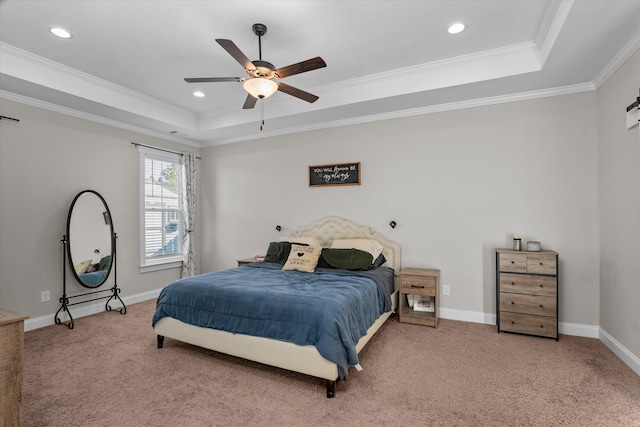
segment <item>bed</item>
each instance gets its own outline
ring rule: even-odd
[[[290,239],[295,240],[314,238],[323,247],[328,248],[335,241],[346,239],[361,239],[378,242],[381,246],[383,265],[370,271],[349,271],[318,268],[312,273],[293,271],[283,272],[281,266],[269,262],[248,264],[232,269],[196,276],[188,284],[182,279],[169,285],[161,292],[152,324],[157,335],[158,348],[162,348],[166,337],[245,359],[324,379],[326,383],[327,397],[334,397],[336,381],[346,379],[346,370],[351,366],[359,369],[358,354],[395,310],[398,296],[395,276],[400,270],[400,246],[369,228],[340,217],[332,216],[293,232]],[[275,292],[279,305],[275,308],[253,307],[246,310],[281,311],[306,302],[288,290],[283,294],[277,294],[281,284],[271,285],[271,280],[300,281],[318,280],[322,283],[331,283],[329,292],[338,292],[339,297],[320,296],[322,304],[330,304],[333,299],[336,306],[321,310],[331,314],[328,319],[309,319],[314,315],[313,304],[309,303],[303,314],[291,314],[303,328],[266,327],[265,336],[258,336],[255,330],[263,327],[253,325],[244,319],[227,322],[223,329],[215,323],[229,317],[226,312],[210,313],[223,304],[219,301],[209,306],[200,292],[207,286],[223,285],[214,292],[221,298],[233,299],[232,289],[250,289],[251,293],[234,299],[255,300],[253,292]],[[328,332],[311,333],[303,327],[309,323],[330,324]],[[320,339],[326,335],[330,337],[340,336],[345,348],[344,352],[334,347],[333,339]],[[184,290],[187,302],[176,302],[172,293]],[[316,299],[315,290],[325,285],[296,285],[308,289]],[[356,289],[348,292],[365,292],[357,297],[342,294],[348,288]],[[304,344],[300,339],[312,335],[314,344]],[[175,306],[189,306],[187,314],[181,314]],[[249,280],[253,285],[248,288],[241,280]],[[390,279],[390,285],[382,285]],[[374,314],[366,310],[377,310]]]

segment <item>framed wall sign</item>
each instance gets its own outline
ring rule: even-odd
[[[355,163],[334,164],[324,165],[309,166],[309,186],[312,187],[319,186],[342,185],[360,185],[360,162]]]

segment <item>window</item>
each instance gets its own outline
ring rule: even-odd
[[[140,149],[140,153],[141,235],[141,267],[150,267],[162,268],[180,265],[183,259],[182,242],[183,230],[182,211],[181,168],[179,155],[173,155],[169,153],[159,153],[153,150]]]

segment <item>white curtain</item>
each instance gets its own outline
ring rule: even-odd
[[[182,169],[182,194],[183,244],[183,264],[181,277],[192,276],[196,274],[196,266],[194,250],[195,246],[194,237],[195,216],[196,206],[196,158],[194,154],[189,152],[183,152],[181,157]]]

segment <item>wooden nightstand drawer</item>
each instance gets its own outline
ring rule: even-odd
[[[519,274],[504,273],[500,275],[499,282],[500,292],[505,292],[538,295],[557,297],[557,277],[525,275]]]
[[[500,312],[500,329],[504,331],[521,333],[542,336],[552,338],[557,338],[557,319],[554,317],[546,317],[506,312]]]
[[[557,270],[557,264],[556,257],[552,255],[537,255],[529,254],[527,258],[527,273],[540,274],[555,275]]]
[[[526,254],[516,253],[505,253],[500,255],[499,262],[499,270],[506,272],[512,272],[527,273],[527,258]]]
[[[555,297],[536,296],[532,295],[509,293],[502,292],[500,296],[500,312],[506,312],[519,313],[551,317],[555,317],[557,310]]]
[[[435,295],[436,283],[436,278],[424,278],[420,277],[404,276],[402,279],[402,292],[404,293],[424,295]]]

